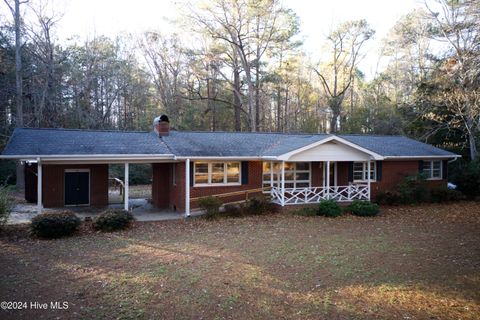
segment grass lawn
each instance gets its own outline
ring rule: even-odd
[[[0,236],[0,301],[68,301],[68,310],[48,310],[0,311],[0,319],[280,319],[480,319],[480,203],[464,202],[458,204],[384,208],[381,216],[370,218],[347,216],[335,218],[293,216],[285,214],[210,221],[198,219],[152,223],[136,223],[130,230],[108,234],[91,232],[86,228],[74,237],[55,240],[35,240],[22,235],[22,229],[7,229]]]

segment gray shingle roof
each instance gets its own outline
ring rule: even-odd
[[[170,135],[162,138],[176,156],[249,156],[253,157],[268,156],[277,156],[310,144],[323,139],[328,136],[324,134],[314,135],[299,135],[275,133],[222,132],[181,132],[171,131]]]
[[[455,156],[455,154],[450,152],[419,141],[402,136],[387,136],[365,135],[339,135],[339,136],[364,148],[386,157],[387,156]]]
[[[77,130],[65,129],[41,129],[17,128],[11,137],[2,155],[96,155],[103,154],[107,155],[120,154],[171,154],[166,145],[152,132],[132,132],[110,131]]]
[[[181,157],[247,157],[278,156],[322,140],[331,135],[324,134],[297,134],[263,133],[221,132],[185,132],[171,131],[169,136],[160,138],[151,132],[94,131],[90,130],[52,129],[32,129],[20,128],[15,130],[2,155],[103,155],[124,154],[167,155],[171,154]],[[342,138],[382,156],[410,156],[414,157],[429,156],[440,156],[451,157],[455,154],[412,139],[401,136],[345,135],[338,135]]]

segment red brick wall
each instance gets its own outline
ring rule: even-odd
[[[152,181],[152,199],[154,207],[159,208],[169,208],[170,204],[170,189],[172,184],[171,179],[171,173],[173,164],[167,163],[153,163],[152,166],[152,174],[153,172]]]
[[[372,182],[372,198],[375,198],[376,194],[380,191],[393,191],[396,187],[405,177],[415,175],[419,173],[419,162],[416,160],[406,160],[400,161],[394,160],[396,161],[382,161],[382,181]],[[431,188],[446,187],[447,181],[448,180],[443,179],[439,180],[431,180],[427,182]]]
[[[325,165],[321,162],[312,162],[311,165],[311,186],[314,187],[323,186],[323,165]]]
[[[25,164],[24,166],[25,184],[25,200],[28,202],[33,202],[33,203],[37,202],[37,164],[30,164],[32,165]]]
[[[84,165],[43,165],[42,194],[44,208],[64,207],[64,169],[90,169],[90,202],[91,206],[104,206],[108,205],[108,164],[88,164]],[[37,177],[36,175],[37,169],[36,165],[26,168],[27,175],[25,176],[27,189],[25,191],[25,195],[28,201],[37,202]]]
[[[170,195],[170,208],[180,212],[183,212],[185,209],[185,162],[181,162],[179,163],[172,164],[172,167],[175,166],[175,171],[174,169],[175,177],[175,185],[173,185],[173,181],[171,182]]]
[[[371,183],[372,198],[374,198],[378,191],[391,191],[395,189],[398,184],[406,177],[418,174],[418,160],[403,160],[401,161],[382,161],[382,179],[383,180]],[[349,184],[348,179],[348,162],[337,162],[337,184],[340,186],[344,186]],[[318,162],[312,162],[312,186],[322,186],[323,180],[323,174],[322,169],[319,168]],[[445,187],[447,182],[447,181],[443,179],[441,180],[432,180],[427,182],[431,188]]]
[[[349,184],[348,179],[348,162],[337,162],[337,185],[341,186],[345,186]]]
[[[190,199],[233,192],[261,188],[262,186],[262,161],[250,161],[248,164],[248,184],[232,186],[206,186],[190,187]],[[170,199],[170,206],[180,212],[185,211],[185,162],[176,163],[176,186],[171,186]],[[245,195],[243,193],[242,195],[238,195],[220,198],[224,203],[243,200],[245,199]],[[193,209],[198,207],[198,200],[191,200],[191,208]]]
[[[154,175],[152,187],[152,195],[155,206],[160,208],[169,207],[180,212],[185,211],[185,161],[173,164],[156,164],[153,169]],[[399,182],[407,176],[418,174],[418,161],[415,160],[407,161],[384,161],[382,167],[382,180],[377,182],[372,182],[372,198],[380,190],[386,191],[394,189]],[[250,161],[248,166],[249,174],[248,184],[236,186],[190,187],[190,199],[196,198],[258,188],[262,187],[262,161]],[[337,162],[337,185],[348,185],[348,162]],[[312,182],[312,186],[322,186],[323,180],[323,173],[319,162],[312,162],[311,166],[312,170],[311,178]],[[245,194],[227,197],[221,197],[223,202],[231,202],[245,199]],[[446,184],[446,180],[428,181],[432,187],[442,186]],[[191,209],[198,207],[198,200],[191,200]],[[173,170],[175,174],[175,186],[173,183]]]

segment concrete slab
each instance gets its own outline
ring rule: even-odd
[[[169,220],[184,219],[185,217],[183,213],[175,212],[167,210],[162,210],[154,208],[146,199],[131,199],[130,202],[131,206],[131,210],[137,221],[162,221]],[[23,203],[15,205],[9,218],[6,224],[13,224],[30,223],[32,218],[38,215],[36,204]],[[44,209],[44,212],[52,212],[66,210],[70,210],[76,213],[81,219],[89,218],[93,218],[102,212],[106,208],[80,207],[70,207],[66,208]],[[192,217],[203,215],[203,211],[195,211],[190,213]],[[114,205],[109,205],[109,208],[117,208],[122,209],[124,204],[116,204]]]

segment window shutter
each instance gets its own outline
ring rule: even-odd
[[[348,162],[348,182],[353,182],[353,162]]]
[[[382,163],[384,162],[380,161],[377,161],[376,164],[376,179],[377,181],[381,181],[382,179]]]
[[[248,184],[248,161],[242,161],[241,165],[242,165],[241,171],[242,179],[242,184]]]
[[[242,185],[248,184],[248,161],[242,161],[241,164],[241,181]]]
[[[420,174],[423,173],[424,160],[423,162],[423,160],[419,160],[418,163],[418,171]]]
[[[192,162],[190,162],[190,171],[189,169],[190,175],[190,186],[193,186],[194,184],[194,163]]]
[[[444,179],[448,179],[448,160],[443,160],[442,163],[442,178]]]

